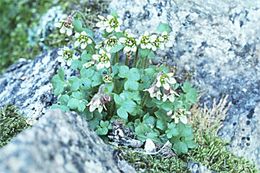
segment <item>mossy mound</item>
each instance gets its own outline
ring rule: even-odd
[[[7,144],[12,138],[25,129],[29,127],[29,126],[26,121],[26,118],[21,116],[17,111],[17,110],[14,106],[10,105],[9,105],[7,106],[6,106],[0,110],[0,147],[1,147]]]

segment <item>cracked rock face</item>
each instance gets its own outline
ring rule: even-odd
[[[176,0],[134,0],[130,1],[126,0],[119,1],[113,0],[110,5],[110,9],[115,9],[123,21],[123,27],[131,29],[131,31],[139,35],[148,30],[154,31],[157,26],[160,22],[169,23],[174,31],[171,34],[176,38],[171,48],[166,51],[166,53],[160,52],[160,57],[166,57],[169,64],[175,65],[181,70],[185,70],[191,72],[193,76],[192,82],[203,91],[204,95],[201,99],[201,104],[211,105],[213,98],[219,99],[225,95],[229,95],[229,100],[232,104],[224,123],[224,127],[220,130],[219,135],[225,139],[231,142],[230,149],[235,154],[239,156],[244,156],[250,160],[254,161],[256,165],[260,166],[260,144],[259,140],[260,128],[259,116],[260,92],[260,66],[259,62],[260,56],[260,1],[221,0],[217,2],[210,0],[190,0],[186,1]]]
[[[49,111],[42,117],[39,120],[34,126],[26,130],[13,139],[11,143],[0,150],[0,172],[5,173],[48,173],[52,172],[59,173],[83,173],[81,172],[90,173],[120,173],[114,160],[111,148],[104,144],[104,143],[95,133],[90,131],[86,121],[76,114],[72,113],[63,113],[58,110],[53,111]]]

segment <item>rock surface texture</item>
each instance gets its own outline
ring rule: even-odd
[[[173,29],[172,33],[175,38],[175,41],[165,54],[159,52],[160,57],[167,57],[168,63],[175,65],[180,69],[191,72],[193,75],[192,81],[197,86],[205,93],[201,100],[201,104],[211,105],[213,98],[220,98],[225,95],[229,95],[229,100],[232,104],[224,123],[224,127],[220,130],[219,135],[230,142],[230,149],[235,154],[239,156],[243,156],[254,162],[260,168],[260,115],[259,111],[260,97],[260,65],[259,61],[260,57],[260,1],[255,1],[247,0],[243,1],[235,0],[222,0],[218,1],[208,0],[189,0],[185,1],[177,0],[120,0],[122,1],[113,0],[109,8],[116,9],[118,14],[123,19],[123,27],[131,29],[133,33],[141,34],[148,30],[154,30],[160,22],[169,23]]]
[[[72,113],[63,113],[60,111],[56,110],[54,111],[48,111],[32,128],[25,131],[20,134],[15,138],[14,138],[10,144],[0,150],[0,172],[3,173],[49,173],[51,172],[60,173],[119,173],[116,162],[114,161],[112,151],[95,133],[90,131],[86,121],[76,114]]]
[[[13,104],[17,106],[21,110],[24,115],[30,118],[40,118],[41,114],[45,112],[45,108],[51,105],[54,98],[51,90],[51,86],[50,81],[52,77],[56,72],[59,67],[58,61],[56,60],[57,54],[56,50],[48,53],[45,53],[34,60],[21,60],[17,63],[11,66],[4,74],[0,76],[0,107],[1,107],[7,104]]]

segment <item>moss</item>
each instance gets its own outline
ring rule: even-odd
[[[27,123],[25,118],[19,115],[16,108],[14,106],[10,105],[9,105],[7,106],[6,106],[0,110],[0,147],[1,147],[7,144],[12,138],[25,129],[30,126]]]
[[[51,7],[55,5],[60,5],[65,12],[63,13],[69,14],[73,13],[76,9],[83,12],[86,16],[86,20],[88,25],[92,28],[95,21],[97,15],[105,11],[109,1],[95,0],[90,1],[88,0],[69,0],[65,1],[41,0],[2,0],[0,4],[0,10],[3,17],[0,21],[0,41],[0,72],[1,72],[20,58],[30,59],[33,58],[40,53],[41,47],[38,42],[33,44],[29,43],[29,29],[37,25],[42,14],[43,14]],[[49,36],[43,44],[50,48],[56,48],[56,47],[64,44],[64,41],[62,42],[58,34],[54,32],[54,33]]]
[[[33,57],[38,53],[39,49],[31,47],[28,43],[28,28],[34,24],[39,19],[40,15],[44,13],[50,6],[52,4],[52,0],[47,0],[43,1],[39,0],[11,0],[13,1],[7,0],[2,0],[0,7],[2,18],[0,22],[0,34],[1,32],[0,39],[1,39],[0,46],[0,72],[11,64],[15,61],[20,58],[29,58]]]
[[[189,173],[188,169],[187,168],[187,164],[185,160],[185,158],[179,158],[175,157],[167,158],[157,155],[148,155],[140,153],[134,152],[133,150],[125,148],[120,148],[119,150],[121,154],[120,153],[120,157],[124,159],[135,168],[137,172],[157,173],[175,173],[173,172],[180,173]]]
[[[219,128],[222,124],[221,123],[225,116],[229,106],[227,102],[227,97],[220,100],[218,104],[214,100],[214,103],[211,109],[205,108],[200,108],[196,107],[191,110],[192,112],[191,123],[193,127],[194,131],[195,140],[198,145],[198,147],[192,150],[190,150],[188,154],[176,157],[168,158],[161,156],[155,156],[145,155],[140,153],[136,153],[129,149],[120,149],[122,152],[121,156],[136,168],[137,171],[141,171],[142,169],[146,169],[146,172],[152,172],[161,173],[159,172],[170,173],[175,172],[180,173],[184,173],[189,172],[187,168],[187,162],[191,160],[191,161],[198,162],[205,166],[209,169],[221,173],[258,173],[256,166],[251,163],[242,157],[238,157],[233,154],[229,152],[227,146],[229,144],[216,135]]]
[[[199,162],[206,166],[211,170],[218,171],[216,172],[223,173],[257,173],[257,169],[256,168],[253,164],[241,157],[238,157],[228,151],[227,147],[228,143],[224,142],[222,139],[217,136],[214,135],[209,132],[205,132],[202,136],[198,136],[195,138],[197,143],[199,144],[197,148],[193,150],[189,153],[189,159]]]

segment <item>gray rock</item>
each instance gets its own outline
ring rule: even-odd
[[[260,169],[260,153],[259,132],[260,132],[259,115],[256,110],[257,106],[260,102],[260,66],[259,62],[260,54],[260,1],[222,0],[218,1],[208,0],[190,0],[186,1],[178,0],[131,0],[133,1],[123,0],[119,1],[113,0],[110,5],[110,9],[116,9],[120,17],[122,17],[124,28],[129,28],[135,33],[139,35],[145,31],[149,30],[154,31],[157,25],[161,22],[169,23],[173,29],[172,33],[175,37],[175,41],[167,51],[157,53],[162,57],[167,57],[169,64],[175,65],[181,70],[190,71],[193,75],[192,82],[203,91],[204,95],[200,100],[201,104],[211,105],[213,98],[219,98],[225,95],[229,95],[229,100],[232,104],[224,123],[224,127],[220,130],[219,135],[226,140],[231,142],[229,149],[239,156],[244,156],[253,161]]]
[[[87,122],[75,113],[63,113],[59,110],[49,111],[30,129],[28,129],[14,138],[10,144],[0,150],[0,173],[36,173],[34,172],[42,173],[48,173],[52,172],[59,173],[94,173],[92,172],[101,173],[116,173],[120,172],[114,159],[113,158],[112,149],[103,143],[103,142],[95,133],[90,131],[88,128]]]
[[[56,50],[45,53],[38,57],[34,60],[21,60],[17,63],[11,66],[4,74],[0,76],[0,107],[1,107],[7,104],[13,104],[17,106],[25,116],[36,119],[40,116],[45,112],[46,108],[50,106],[54,100],[53,94],[52,94],[50,81],[52,77],[56,72],[59,67],[58,61],[56,60],[57,54]]]
[[[208,169],[204,166],[199,163],[192,162],[188,162],[188,168],[191,173],[216,173]]]

